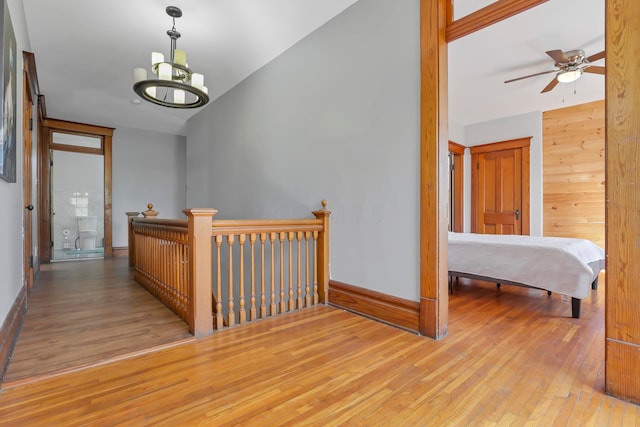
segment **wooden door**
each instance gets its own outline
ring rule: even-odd
[[[515,140],[477,146],[471,148],[472,158],[472,232],[487,234],[529,234],[529,151],[530,137]]]
[[[34,281],[34,271],[33,236],[32,232],[33,224],[33,220],[32,173],[32,149],[33,103],[32,83],[27,69],[24,73],[23,94],[23,202],[24,206],[23,219],[23,286],[28,290],[32,288]]]

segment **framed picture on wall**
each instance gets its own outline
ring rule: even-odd
[[[2,75],[2,88],[0,89],[2,101],[0,107],[2,119],[0,133],[0,178],[12,183],[16,182],[16,92],[16,52],[17,46],[14,32],[9,13],[6,0],[2,0],[2,20],[3,24],[2,41],[3,45],[2,54],[3,58]]]

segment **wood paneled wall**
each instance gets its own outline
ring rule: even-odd
[[[570,237],[589,239],[604,248],[605,244],[605,101],[601,100],[585,104],[550,111],[543,113],[543,197],[544,201],[543,216],[543,232],[545,236]]]

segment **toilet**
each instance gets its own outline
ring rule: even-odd
[[[77,217],[79,236],[79,249],[84,250],[95,249],[96,245],[97,229],[97,216],[81,216]]]

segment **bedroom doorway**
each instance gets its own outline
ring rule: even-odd
[[[530,164],[529,154],[531,137],[499,142],[471,147],[472,164],[472,200],[471,204],[472,216],[471,231],[475,233],[492,234],[507,234],[528,235],[530,227],[529,220]]]

